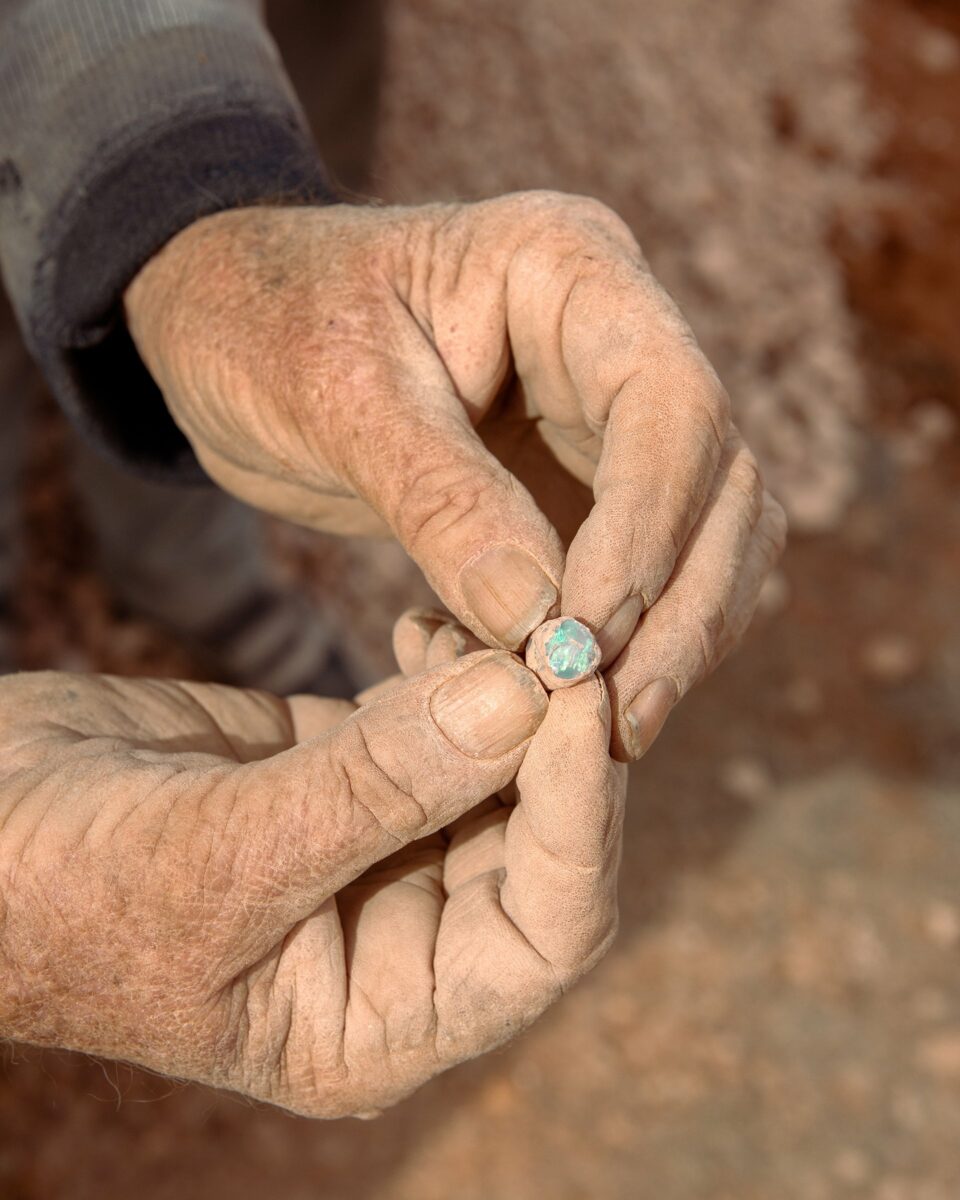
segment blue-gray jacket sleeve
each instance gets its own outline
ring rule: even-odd
[[[146,474],[200,477],[199,467],[135,350],[122,318],[122,294],[140,267],[177,232],[199,217],[244,204],[274,201],[322,203],[334,201],[301,114],[255,0],[0,0],[0,269],[26,341],[62,406],[86,434]]]

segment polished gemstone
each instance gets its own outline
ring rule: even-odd
[[[597,646],[595,638],[587,627],[575,619],[567,618],[562,621],[543,647],[549,667],[559,679],[570,680],[589,672],[595,668],[597,655]]]

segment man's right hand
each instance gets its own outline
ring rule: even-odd
[[[56,674],[0,678],[0,1036],[130,1060],[157,1071],[232,1089],[314,1116],[367,1114],[392,1103],[444,1068],[500,1043],[525,1026],[600,956],[614,934],[624,771],[609,759],[610,708],[599,678],[547,698],[535,677],[505,652],[484,650],[418,675],[367,706],[300,696],[288,701],[219,686]],[[509,800],[498,797],[517,780]]]

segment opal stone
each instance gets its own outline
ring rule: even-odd
[[[567,618],[562,621],[544,645],[544,652],[549,667],[558,678],[566,680],[576,678],[592,670],[595,665],[597,648],[594,636],[587,627],[575,619]]]

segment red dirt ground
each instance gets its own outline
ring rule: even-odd
[[[872,0],[862,8],[872,106],[890,121],[874,173],[888,185],[874,238],[838,218],[834,249],[843,262],[871,390],[862,493],[835,534],[794,541],[749,644],[680,710],[634,781],[623,868],[621,937],[606,961],[565,1002],[510,1048],[448,1075],[376,1122],[318,1125],[110,1064],[10,1047],[0,1068],[0,1199],[49,1200],[276,1197],[282,1200],[480,1200],[491,1196],[668,1200],[834,1199],[953,1200],[960,1192],[960,604],[960,443],[960,125],[960,12],[951,1]],[[96,669],[184,671],[189,665],[150,630],[115,619],[86,566],[56,474],[56,433],[48,430],[35,462],[29,505],[34,551],[27,582],[25,643],[37,664],[73,642]]]

